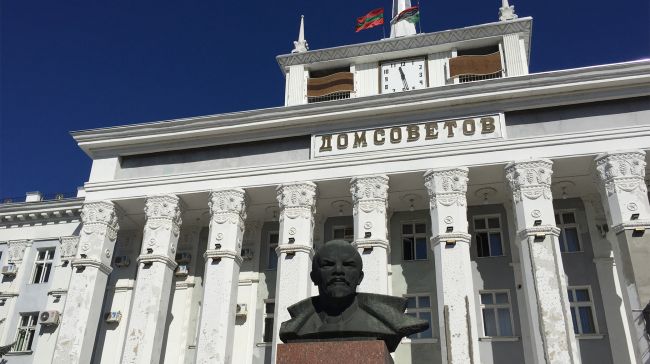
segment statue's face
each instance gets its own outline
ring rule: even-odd
[[[319,293],[328,297],[339,298],[354,294],[363,277],[362,264],[359,254],[353,246],[331,245],[325,245],[319,252],[319,256],[312,268],[311,277],[313,281],[319,288]]]

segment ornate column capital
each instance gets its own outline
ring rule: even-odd
[[[182,215],[181,202],[178,196],[171,194],[167,195],[159,195],[147,197],[144,210],[147,221],[146,225],[155,225],[161,221],[170,221],[177,228],[182,224],[181,213]],[[150,226],[150,227],[155,229],[154,227]]]
[[[552,200],[551,183],[553,161],[546,159],[537,159],[537,160],[514,162],[509,163],[505,168],[506,178],[514,199],[515,203],[522,201],[525,199],[531,200],[535,200],[541,197],[547,200]]]
[[[99,201],[95,202],[89,202],[84,204],[80,213],[83,226],[83,232],[89,235],[96,233],[101,233],[105,230],[110,240],[115,241],[119,227],[118,218],[119,216],[117,208],[113,202],[109,201]]]
[[[290,219],[294,219],[299,217],[312,219],[315,207],[317,188],[316,184],[309,182],[299,182],[295,183],[285,184],[279,186],[276,188],[277,198],[281,212],[280,217],[280,221],[282,221],[285,215]]]
[[[449,206],[455,205],[462,206],[466,206],[466,197],[468,177],[468,169],[465,167],[455,167],[457,168],[435,169],[428,170],[424,175],[425,184],[430,200],[430,207],[432,210],[437,208],[438,204]]]
[[[208,203],[212,219],[212,220],[218,224],[222,224],[227,222],[243,226],[246,217],[247,195],[243,189],[235,188],[237,189],[232,189],[214,190],[210,192],[210,199]]]
[[[387,202],[389,183],[388,185],[389,178],[385,175],[373,175],[367,176],[355,177],[351,179],[351,185],[350,190],[354,206],[353,209],[353,214],[357,215],[359,207],[364,212],[369,213],[375,211],[382,213],[385,213]]]
[[[645,152],[640,150],[634,150],[632,151],[627,151],[604,153],[597,156],[594,161],[596,166],[597,175],[597,179],[606,192],[608,196],[621,192],[632,192],[638,189],[641,192],[646,193],[647,189],[645,183]]]

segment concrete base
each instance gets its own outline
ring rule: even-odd
[[[392,364],[394,363],[384,342],[379,340],[371,340],[367,341],[340,341],[314,342],[279,344],[277,350],[277,357],[276,364],[324,364],[328,363],[347,364]]]

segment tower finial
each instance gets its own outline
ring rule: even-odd
[[[515,19],[519,17],[515,14],[515,7],[510,5],[509,4],[508,0],[502,0],[502,6],[499,10],[499,20],[501,21],[505,21]]]
[[[391,33],[390,38],[400,37],[404,36],[415,35],[416,33],[415,24],[405,20],[394,23],[391,22]],[[402,12],[406,9],[411,7],[411,0],[393,0],[392,15],[392,19],[394,19]]]
[[[301,20],[298,40],[293,42],[294,44],[294,48],[291,53],[299,53],[308,51],[309,47],[304,35],[304,15],[301,15]]]

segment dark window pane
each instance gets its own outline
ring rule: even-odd
[[[595,333],[595,327],[592,314],[591,307],[579,307],[580,321],[582,328],[582,333],[584,334]]]
[[[416,297],[406,297],[407,301],[407,308],[416,308]]]
[[[413,225],[409,224],[403,224],[402,227],[402,234],[413,234]]]
[[[559,243],[561,252],[567,252],[566,245],[564,237],[564,233],[561,232],[559,236]]]
[[[404,238],[403,241],[403,254],[404,260],[412,260],[414,259],[413,254],[414,247],[413,246],[413,240],[408,238]]]
[[[498,217],[488,218],[488,227],[492,229],[493,228],[500,228],[500,224],[499,219]]]
[[[566,213],[562,213],[562,219],[564,224],[570,224],[575,223],[575,217],[574,213],[570,212]]]
[[[569,302],[573,302],[574,300],[573,294],[572,290],[569,290],[567,291],[568,295]]]
[[[334,232],[334,239],[342,239],[344,236],[344,229],[335,229]]]
[[[277,244],[279,239],[279,234],[275,233],[269,235],[269,244]]]
[[[272,342],[273,332],[273,318],[265,318],[265,324],[264,328],[263,341],[266,342]]]
[[[40,281],[39,281],[41,277],[42,271],[43,266],[41,264],[37,264],[35,268],[36,268],[33,279],[32,283],[40,283]]]
[[[47,282],[48,282],[51,269],[51,263],[48,263],[44,265],[43,279],[40,281],[44,283]]]
[[[426,233],[426,225],[424,224],[416,224],[415,227],[415,233],[419,234],[423,234]]]
[[[502,249],[501,238],[501,234],[499,233],[491,233],[489,234],[490,240],[490,256],[502,256],[503,254]]]
[[[510,314],[509,309],[505,308],[500,308],[497,313],[498,313],[499,332],[500,336],[513,336],[513,332],[510,318]]]
[[[265,313],[268,314],[273,314],[274,312],[275,304],[273,303],[266,303],[265,306]]]
[[[476,235],[477,255],[479,257],[484,257],[489,256],[489,249],[488,234],[486,233],[479,233]]]
[[[33,341],[35,330],[28,330],[28,337],[29,335],[27,346],[25,349],[26,350],[31,350],[32,348]]]
[[[43,250],[38,252],[38,260],[44,260],[46,256],[46,252],[48,251],[44,250]]]
[[[572,252],[580,251],[579,239],[578,236],[577,229],[575,228],[565,228],[565,235],[566,239],[567,251]]]
[[[496,323],[495,313],[493,309],[483,309],[484,329],[486,337],[487,336],[497,336]]]
[[[424,238],[418,238],[416,241],[416,259],[427,259],[427,248],[426,239]]]
[[[587,289],[576,289],[575,291],[575,295],[576,301],[581,302],[589,302],[590,300],[589,298],[589,294]]]
[[[560,219],[559,214],[555,214],[555,221],[556,225],[562,224],[561,223]]]
[[[493,295],[490,293],[480,294],[481,298],[481,303],[484,304],[493,304]]]
[[[474,228],[477,229],[485,229],[486,227],[485,223],[485,219],[481,218],[479,218],[474,220]]]
[[[420,333],[419,336],[421,338],[431,338],[432,336],[432,326],[431,313],[429,312],[421,312],[419,318],[425,320],[429,322],[429,328],[426,330]]]
[[[574,332],[575,334],[579,334],[579,332],[576,315],[576,309],[574,306],[572,309],[571,307],[572,323],[573,321]]]
[[[418,307],[421,308],[429,308],[430,306],[430,297],[428,296],[422,296],[418,297]]]
[[[345,228],[344,231],[344,235],[347,236],[353,236],[354,232],[353,228]]]
[[[277,248],[274,246],[273,246],[269,248],[269,254],[268,269],[277,269],[278,257],[275,249]]]
[[[499,304],[507,304],[509,300],[508,301],[508,297],[507,293],[503,292],[505,293],[497,293],[495,294],[496,298],[496,303]]]

